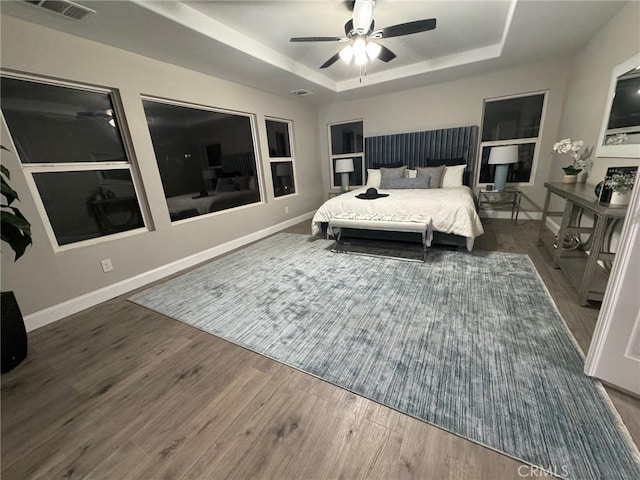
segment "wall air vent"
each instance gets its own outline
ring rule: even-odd
[[[94,10],[67,0],[23,0],[24,2],[35,6],[40,7],[63,16],[77,20],[82,20],[92,14],[96,13]]]
[[[292,94],[301,97],[305,96],[314,95],[314,92],[309,91],[304,89],[297,89],[290,92]]]

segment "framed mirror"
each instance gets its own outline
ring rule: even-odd
[[[603,121],[596,151],[596,157],[613,157],[640,158],[640,52],[613,69],[608,97]]]

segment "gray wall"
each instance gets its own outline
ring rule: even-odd
[[[569,67],[569,78],[563,114],[557,138],[583,139],[586,148],[594,148],[598,143],[613,68],[640,52],[640,1],[631,1],[618,11],[573,58]],[[609,166],[640,165],[639,159],[600,158],[594,156],[592,168],[586,181],[595,185],[603,179]],[[566,164],[567,158],[557,158],[553,165],[550,180],[559,181],[563,174],[561,168]]]
[[[317,140],[317,108],[309,106],[300,100],[283,98],[59,32],[6,16],[1,16],[1,60],[3,69],[119,89],[139,169],[154,230],[115,240],[103,241],[94,245],[55,252],[46,234],[39,214],[15,155],[3,152],[2,159],[12,173],[12,185],[20,194],[20,208],[32,223],[34,244],[18,262],[13,263],[13,252],[2,244],[2,290],[14,290],[24,315],[33,313],[262,229],[315,210],[324,198],[323,187],[317,179],[321,177]],[[171,225],[143,108],[140,99],[142,94],[256,114],[256,121],[266,203],[190,221],[175,226]],[[292,119],[294,123],[296,160],[297,195],[273,201],[269,165],[264,116]],[[112,258],[114,272],[102,273],[100,259]],[[6,127],[2,125],[2,145],[9,144]]]

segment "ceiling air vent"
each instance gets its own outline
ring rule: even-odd
[[[312,95],[315,93],[304,89],[297,89],[290,92],[292,94],[301,97]]]
[[[35,6],[41,7],[52,12],[77,20],[81,20],[87,17],[88,15],[96,13],[94,10],[66,0],[24,0],[24,2]]]

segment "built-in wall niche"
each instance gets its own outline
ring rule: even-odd
[[[596,157],[613,157],[640,158],[640,54],[636,54],[628,60],[613,68],[607,102],[603,119],[598,145],[596,149]]]

